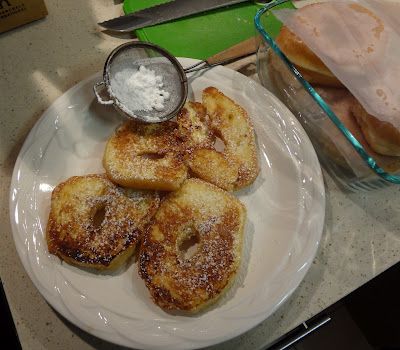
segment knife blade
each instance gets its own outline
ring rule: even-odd
[[[211,10],[233,5],[247,1],[249,0],[174,0],[162,4],[153,6],[136,12],[99,23],[98,24],[108,30],[120,32],[128,32],[145,27],[166,22],[172,20],[189,16],[195,14],[197,14]]]

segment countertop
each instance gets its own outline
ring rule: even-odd
[[[103,68],[104,61],[111,49],[131,38],[127,37],[114,37],[100,32],[95,23],[122,13],[121,5],[111,0],[63,1],[59,0],[46,0],[49,15],[44,19],[0,35],[1,50],[0,55],[1,78],[0,83],[0,178],[1,202],[0,225],[2,229],[1,277],[22,347],[26,349],[117,349],[121,347],[103,341],[77,328],[52,309],[41,296],[30,280],[18,258],[11,232],[8,206],[10,181],[15,161],[24,140],[32,127],[44,111],[58,97],[78,82]],[[290,298],[269,318],[247,333],[222,344],[211,349],[257,349],[267,344],[347,294],[400,260],[400,186],[395,186],[369,193],[350,194],[342,192],[329,176],[325,175],[327,193],[326,222],[317,255],[304,280]]]

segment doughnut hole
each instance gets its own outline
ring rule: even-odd
[[[106,214],[106,209],[104,204],[95,209],[95,211],[93,215],[93,226],[95,230],[101,229],[100,228],[101,226],[104,221]]]
[[[220,137],[216,136],[215,138],[214,147],[216,151],[223,153],[225,149],[225,143]]]
[[[199,248],[200,242],[200,237],[199,233],[195,228],[191,227],[189,227],[184,231],[178,239],[177,245],[178,247],[178,251],[184,260],[188,260],[192,258],[197,252]]]
[[[162,154],[153,152],[147,152],[149,153],[144,153],[140,155],[142,158],[146,159],[155,160],[159,160],[164,158],[165,156],[165,154]]]

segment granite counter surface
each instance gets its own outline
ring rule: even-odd
[[[32,127],[44,111],[58,97],[79,81],[102,69],[106,57],[113,48],[131,38],[127,37],[113,37],[100,32],[96,23],[121,14],[121,6],[110,0],[69,1],[46,0],[49,13],[47,18],[6,33],[0,34],[0,67],[1,71],[0,90],[0,183],[1,199],[0,226],[2,230],[1,277],[23,349],[117,349],[122,348],[97,338],[77,328],[54,311],[41,296],[30,280],[18,258],[11,232],[8,206],[10,181],[15,161],[24,140]],[[393,187],[369,193],[350,194],[342,192],[326,174],[327,202],[325,227],[316,258],[302,283],[284,305],[260,325],[243,335],[208,349],[257,349],[267,344],[347,294],[400,260],[400,187]]]

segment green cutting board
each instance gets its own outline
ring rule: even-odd
[[[154,43],[166,49],[175,56],[180,57],[188,57],[200,59],[205,59],[252,36],[256,36],[256,31],[253,20],[256,13],[260,6],[251,1],[227,8],[210,11],[209,12],[137,30],[135,33],[140,40]],[[164,0],[124,0],[123,10],[126,14],[159,4],[168,2]],[[272,35],[277,33],[281,24],[271,16],[267,20],[268,30]],[[289,3],[279,7],[294,7]]]

